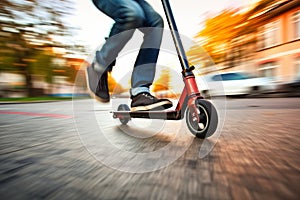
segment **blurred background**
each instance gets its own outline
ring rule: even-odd
[[[186,3],[187,9],[183,9],[182,2],[171,2],[174,9],[175,19],[179,18],[178,23],[179,31],[195,39],[196,45],[186,50],[190,62],[197,67],[197,79],[203,93],[207,95],[267,95],[274,94],[290,96],[300,96],[300,2],[296,0],[261,0],[251,1],[233,0],[223,1],[222,5],[217,6],[203,1],[188,0]],[[108,33],[113,22],[97,10],[90,1],[76,0],[2,0],[0,4],[0,98],[66,96],[78,95],[83,96],[87,95],[84,71],[86,64],[85,60],[96,48],[95,44],[100,44]],[[175,87],[172,83],[172,74],[168,68],[163,68],[159,74],[156,81],[153,85],[152,91],[168,95],[167,91]],[[121,94],[128,90],[129,86],[119,84],[113,73],[109,78],[110,90],[116,94]],[[160,1],[152,1],[154,8],[162,12]],[[224,86],[221,91],[214,87],[214,83],[220,83]],[[203,51],[207,52],[210,57],[204,56]],[[208,82],[212,84],[204,84]]]

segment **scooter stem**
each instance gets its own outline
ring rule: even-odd
[[[177,28],[173,14],[171,8],[169,1],[170,0],[162,0],[162,2],[164,10],[169,26],[176,49],[181,65],[183,74],[185,76],[189,74],[188,72],[191,72],[185,51]],[[186,75],[184,74],[187,73]]]
[[[194,75],[192,71],[194,68],[192,65],[190,68],[188,61],[182,42],[175,22],[174,16],[172,12],[169,0],[162,0],[162,2],[165,14],[171,31],[172,36],[181,65],[182,69],[182,73],[184,77],[185,87],[187,91],[187,95],[200,95],[200,93],[197,86]]]

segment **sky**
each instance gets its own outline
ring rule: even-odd
[[[170,0],[170,2],[179,32],[184,35],[190,37],[194,36],[202,29],[201,22],[203,22],[206,16],[210,14],[216,13],[228,7],[234,7],[243,6],[247,5],[254,0],[175,0]],[[76,4],[77,13],[75,19],[77,24],[80,26],[81,30],[79,36],[79,38],[85,42],[93,49],[103,42],[105,37],[109,34],[109,31],[113,23],[111,19],[96,9],[91,0],[76,0],[77,6]],[[147,0],[159,14],[165,19],[165,16],[163,12],[163,8],[160,0]]]
[[[170,0],[171,6],[179,33],[188,38],[194,39],[193,38],[203,27],[203,22],[208,16],[213,15],[227,8],[245,7],[256,0],[175,0]],[[75,17],[75,22],[79,25],[80,29],[78,37],[82,41],[89,46],[91,55],[104,41],[104,38],[107,37],[114,21],[102,13],[94,6],[91,0],[76,0],[76,7],[77,11]],[[121,81],[128,84],[132,68],[137,52],[132,53],[129,53],[122,57],[118,58],[116,67],[114,68],[113,73],[114,78],[119,82]],[[176,66],[179,64],[177,55],[167,52],[161,51],[158,60],[158,64],[164,66],[175,66],[176,72],[180,74],[181,68]],[[168,29],[162,5],[160,0],[147,0],[152,6],[165,20],[165,28]],[[160,73],[158,69],[155,76],[159,77]],[[126,68],[123,66],[132,66]],[[123,65],[120,67],[117,65]]]

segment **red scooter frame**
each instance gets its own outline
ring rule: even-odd
[[[184,84],[184,88],[182,92],[175,110],[157,111],[136,111],[132,112],[127,104],[122,104],[118,106],[118,111],[113,111],[113,118],[118,118],[123,125],[127,124],[131,118],[141,118],[173,120],[179,120],[184,118],[185,115],[186,119],[186,122],[190,131],[195,135],[200,138],[208,137],[214,133],[217,127],[218,121],[217,111],[213,105],[208,101],[204,100],[200,93],[193,73],[194,67],[189,65],[181,40],[173,15],[170,5],[169,0],[162,0],[164,10],[172,35],[173,40],[175,45],[178,56],[182,69],[182,73]]]

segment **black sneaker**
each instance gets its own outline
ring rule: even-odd
[[[101,102],[109,102],[110,100],[108,85],[107,77],[108,77],[107,71],[102,72],[104,73],[98,72],[94,69],[94,62],[91,66],[87,67],[86,72],[87,77],[87,81],[88,89],[90,90],[91,94],[92,97]]]
[[[172,103],[170,100],[166,99],[158,99],[155,97],[148,93],[141,93],[137,95],[130,98],[132,98],[131,107],[131,111],[138,111],[157,110],[161,110],[166,109],[172,107]]]

